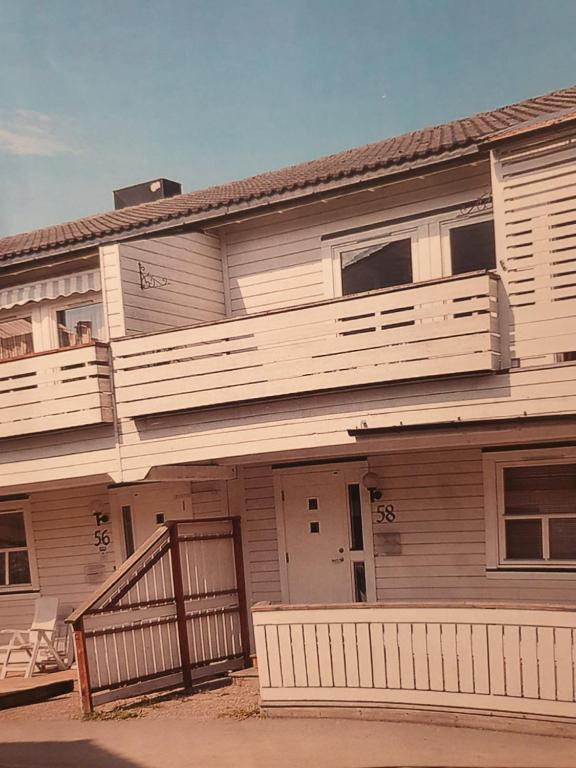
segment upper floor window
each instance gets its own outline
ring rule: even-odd
[[[492,219],[458,226],[453,226],[449,229],[451,269],[451,273],[455,275],[479,270],[494,269],[496,264],[494,224]]]
[[[412,264],[412,245],[411,238],[405,238],[381,244],[370,246],[341,253],[342,287],[343,295],[358,293],[409,283],[413,281]]]
[[[60,347],[69,347],[104,339],[102,304],[94,303],[64,309],[57,311],[58,343]]]
[[[18,357],[32,353],[34,350],[32,328],[32,320],[31,316],[24,316],[0,321],[0,359],[8,359]]]
[[[10,509],[5,511],[0,510],[0,588],[5,587],[28,585],[32,583],[28,541],[23,510]]]

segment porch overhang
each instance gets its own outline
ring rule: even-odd
[[[152,467],[148,473],[145,481],[160,482],[193,481],[232,480],[236,479],[236,466],[205,465],[199,464],[195,465],[191,464],[179,465],[157,466]]]
[[[469,432],[479,432],[486,430],[510,429],[510,428],[527,426],[553,427],[558,424],[568,424],[573,423],[576,429],[576,417],[571,414],[559,414],[557,415],[547,415],[507,417],[471,420],[452,420],[452,421],[370,427],[366,426],[348,429],[347,433],[350,437],[359,438],[366,438],[390,435],[402,435],[412,433],[429,433],[441,435],[459,430],[465,430]],[[555,436],[551,434],[549,438],[554,440]],[[576,443],[576,431],[573,438]]]

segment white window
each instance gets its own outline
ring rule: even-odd
[[[483,270],[496,269],[496,256],[494,222],[491,214],[460,216],[443,221],[440,226],[442,245],[443,274],[448,275],[454,275]]]
[[[104,340],[104,329],[102,303],[92,303],[79,305],[61,309],[56,312],[56,318],[58,334],[58,348],[76,346],[98,340]]]
[[[503,454],[490,455],[485,459],[488,566],[513,570],[531,568],[550,570],[576,569],[576,456],[565,450],[527,452],[523,455]]]
[[[107,341],[102,303],[98,294],[92,294],[94,300],[90,301],[87,296],[75,300],[70,298],[31,303],[14,311],[0,311],[0,361],[7,360],[29,354],[81,345],[95,341]]]
[[[27,510],[18,506],[3,503],[0,507],[0,591],[10,591],[31,587],[35,581],[33,557],[31,550],[31,535],[27,517]]]
[[[10,359],[30,354],[34,352],[33,330],[32,317],[29,315],[13,316],[0,319],[0,360]]]
[[[423,227],[406,227],[402,228],[389,229],[377,233],[372,232],[368,235],[344,238],[338,240],[325,249],[326,274],[334,296],[356,294],[416,282],[422,279],[420,272],[419,257],[419,247]]]

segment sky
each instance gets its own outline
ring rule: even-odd
[[[291,164],[576,84],[576,0],[270,0],[0,0],[0,237],[112,209],[112,189],[160,177],[178,180],[185,192]]]

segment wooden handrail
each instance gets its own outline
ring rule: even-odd
[[[213,321],[208,321],[191,325],[174,327],[152,333],[148,332],[143,332],[116,338],[112,340],[114,344],[127,340],[131,341],[139,338],[160,336],[171,333],[214,326],[222,326],[228,324],[281,314],[291,313],[306,309],[352,301],[364,297],[370,297],[404,291],[439,284],[443,284],[458,281],[463,281],[485,275],[496,282],[500,281],[500,276],[492,270],[479,270],[472,272],[446,276],[439,278],[392,286],[359,293],[343,295],[281,308],[266,310],[228,317]]]
[[[251,608],[251,613],[268,612],[333,610],[398,609],[427,609],[431,608],[446,609],[484,609],[557,611],[562,610],[576,612],[576,601],[572,603],[545,603],[493,601],[468,601],[455,598],[449,601],[432,600],[428,601],[417,600],[412,602],[387,600],[375,603],[344,603],[322,604],[280,604],[263,601],[254,604]]]
[[[38,351],[13,357],[0,359],[0,365],[17,361],[61,353],[92,347],[98,348],[105,348],[109,346],[108,342],[95,340],[87,343],[64,347],[59,347],[54,349]]]

